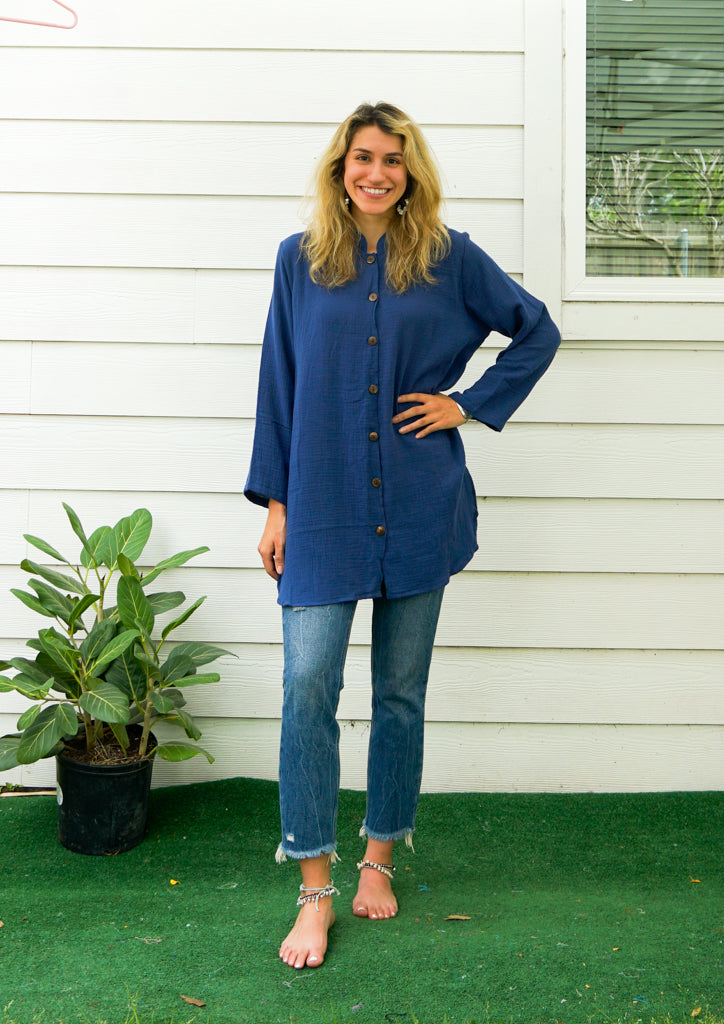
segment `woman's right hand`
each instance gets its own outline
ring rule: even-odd
[[[286,537],[286,506],[273,499],[269,499],[267,522],[258,549],[266,571],[274,580],[278,580],[284,569],[284,561]]]

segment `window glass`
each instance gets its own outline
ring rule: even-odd
[[[645,276],[724,277],[724,0],[587,0],[586,274],[590,276]]]

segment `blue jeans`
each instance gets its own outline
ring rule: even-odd
[[[351,628],[357,601],[299,608],[283,606],[284,656],[284,688],[279,775],[282,839],[276,859],[307,858],[335,852],[339,773],[339,729],[336,716]],[[382,841],[407,838],[412,834],[422,775],[425,696],[433,645],[444,589],[395,600],[374,598],[372,630],[372,711],[367,770],[367,805],[363,834]]]

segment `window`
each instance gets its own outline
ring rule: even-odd
[[[724,0],[587,0],[586,87],[586,218],[585,261],[587,277],[724,277]]]

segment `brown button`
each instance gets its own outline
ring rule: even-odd
[[[373,301],[372,302],[376,301],[378,297],[377,293],[374,293],[374,292],[369,294],[369,301]]]
[[[381,486],[381,479],[379,478],[373,478],[371,482],[373,487],[377,488]]]
[[[379,436],[378,433],[373,431],[369,433],[369,440],[372,441],[377,441]]]
[[[368,341],[368,345],[373,346],[377,345],[378,341],[377,337],[373,336],[371,336],[367,339]]]
[[[374,264],[377,257],[373,254],[368,254],[366,260],[367,264]]]
[[[371,384],[368,389],[370,394],[374,394],[373,395],[378,393],[378,386]]]
[[[381,536],[385,535],[386,531],[384,527],[379,525],[376,529],[376,533]]]

